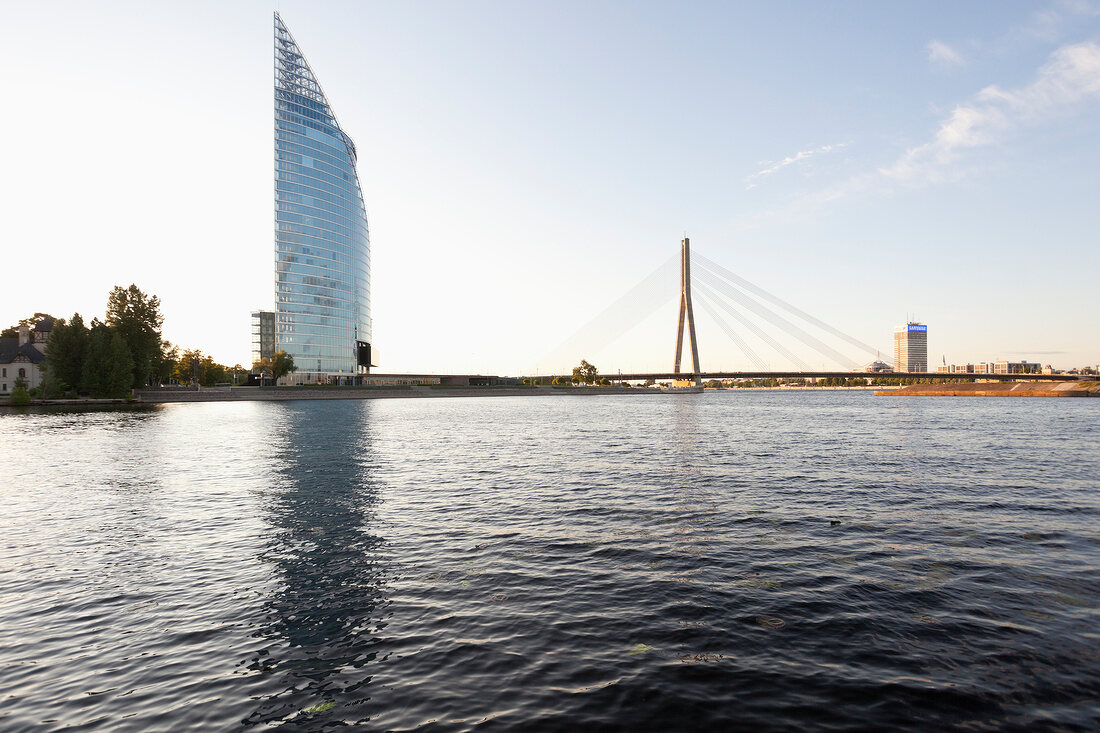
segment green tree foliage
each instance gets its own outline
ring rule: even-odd
[[[162,384],[168,381],[174,377],[180,355],[179,348],[167,341],[162,341],[159,358],[154,370],[154,376],[157,382]]]
[[[46,313],[36,312],[35,314],[26,318],[22,319],[16,324],[0,331],[0,337],[9,338],[13,338],[18,337],[18,332],[19,328],[24,326],[33,329],[39,321],[47,318],[55,320],[52,316]]]
[[[133,363],[130,350],[122,334],[93,318],[89,332],[86,356],[79,389],[93,398],[121,398],[126,396],[133,382]]]
[[[173,373],[174,378],[181,384],[189,384],[197,381],[201,383],[201,365],[203,356],[201,350],[196,350],[188,349],[179,354],[175,362]]]
[[[196,380],[202,386],[209,387],[221,383],[229,382],[231,377],[231,370],[227,367],[214,361],[212,357],[205,355],[199,350],[185,350],[175,362],[174,376],[181,384],[190,383]]]
[[[271,357],[271,361],[273,377],[276,380],[288,374],[297,370],[296,366],[291,355],[284,351],[280,350]]]
[[[595,382],[599,376],[598,369],[587,361],[582,359],[580,365],[574,368],[572,374],[572,380],[574,383],[583,382],[587,384],[591,384]]]
[[[106,324],[117,331],[122,337],[130,353],[132,368],[131,386],[138,387],[152,383],[155,372],[160,366],[162,338],[161,329],[163,318],[159,311],[160,303],[158,296],[148,296],[132,283],[127,289],[117,285],[109,295],[106,316]]]
[[[562,376],[556,376],[552,381],[552,386],[566,386],[571,384],[571,380],[569,378]]]
[[[80,314],[76,312],[67,323],[62,319],[56,320],[47,345],[46,356],[47,371],[55,383],[55,392],[64,393],[69,388],[76,389],[81,383],[89,340],[89,332]]]
[[[12,392],[9,397],[10,404],[14,406],[24,406],[30,404],[30,395],[26,386],[26,381],[19,376],[15,381]]]
[[[293,357],[284,351],[280,350],[270,357],[266,357],[258,361],[253,363],[253,370],[262,373],[268,379],[275,381],[292,372],[297,371],[298,367],[294,364]]]

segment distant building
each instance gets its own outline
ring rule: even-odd
[[[893,368],[888,364],[880,360],[876,360],[864,365],[862,371],[866,372],[874,372],[878,373],[887,372],[892,372]]]
[[[275,328],[276,320],[274,311],[261,311],[253,311],[251,315],[252,333],[252,342],[251,357],[253,365],[262,359],[272,357],[276,351],[275,344]]]
[[[0,338],[0,394],[9,394],[14,388],[16,379],[23,379],[28,390],[37,387],[41,384],[42,371],[45,367],[45,354],[47,342],[54,323],[51,318],[44,318],[35,325],[34,329],[24,326],[19,328],[17,337]]]
[[[894,369],[898,372],[928,372],[927,343],[927,325],[910,322],[905,326],[897,328],[894,334]]]
[[[1018,374],[1041,373],[1042,369],[1042,365],[1038,363],[1027,362],[1022,360],[1019,362],[1011,362],[1003,360],[999,360],[993,363],[993,373],[998,374]]]
[[[991,374],[1034,374],[1038,373],[1049,374],[1058,373],[1049,365],[1044,367],[1040,363],[1023,361],[1017,362],[1010,362],[1002,360],[990,363],[984,362],[976,364],[955,365],[954,364],[938,367],[936,371],[944,373]]]

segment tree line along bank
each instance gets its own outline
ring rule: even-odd
[[[246,368],[238,364],[231,367],[218,363],[198,349],[181,349],[162,338],[163,319],[159,297],[146,294],[133,283],[128,287],[115,286],[109,293],[104,320],[95,317],[87,324],[78,312],[67,320],[37,313],[0,332],[0,338],[18,338],[20,329],[33,328],[44,321],[52,324],[42,350],[45,360],[38,365],[40,377],[38,386],[29,389],[25,379],[17,377],[10,397],[12,404],[25,404],[33,397],[52,399],[82,397],[119,399],[127,397],[132,389],[171,383],[211,386],[221,383],[242,384],[253,371],[265,372],[272,380],[294,370],[293,361],[284,352]]]

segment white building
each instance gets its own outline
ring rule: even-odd
[[[928,372],[927,343],[927,325],[911,322],[894,330],[894,369],[898,372]]]
[[[0,394],[10,394],[14,387],[17,379],[23,379],[28,390],[40,386],[42,371],[45,367],[45,356],[46,346],[53,324],[53,319],[45,318],[37,323],[33,331],[28,327],[19,327],[18,336],[13,338],[0,338]]]

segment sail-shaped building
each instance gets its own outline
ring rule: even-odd
[[[366,210],[356,168],[356,148],[350,137],[341,129],[319,82],[278,13],[274,13],[275,73],[275,348],[291,354],[298,370],[289,376],[292,383],[333,382],[344,384],[353,383],[372,366],[370,300],[370,246]]]

